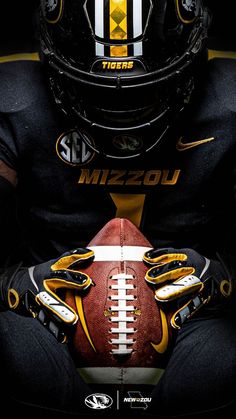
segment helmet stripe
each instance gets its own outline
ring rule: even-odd
[[[143,6],[143,0],[117,0],[109,0],[108,4],[103,0],[94,0],[95,14],[95,35],[102,40],[108,38],[114,43],[117,39],[118,43],[114,44],[109,47],[105,47],[103,43],[98,41],[95,42],[96,56],[102,56],[107,55],[111,57],[127,57],[128,55],[141,56],[143,53],[143,46],[142,41],[132,43],[129,46],[120,42],[122,41],[126,42],[130,38],[136,38],[141,36],[143,32],[142,10]]]
[[[135,38],[141,35],[142,33],[142,0],[133,0],[133,37]]]
[[[137,42],[133,44],[133,55],[136,56],[142,56],[143,54],[143,43],[141,42]]]
[[[104,36],[104,0],[96,0],[95,3],[95,35],[101,38],[105,37]]]
[[[102,40],[104,37],[104,0],[97,0],[93,3],[95,3],[95,35],[101,38]],[[96,56],[104,56],[104,45],[100,43],[96,42],[95,47],[96,45]]]
[[[135,38],[142,35],[143,31],[142,16],[142,0],[133,0],[133,38]],[[141,41],[133,44],[133,55],[136,56],[141,56],[143,53],[143,45]]]
[[[127,35],[127,0],[109,0],[109,29],[110,33],[109,36],[111,40],[126,40],[128,36]],[[110,56],[127,57],[128,53],[128,49],[127,45],[122,45],[117,45],[110,47]]]
[[[127,39],[127,0],[109,0],[109,16],[110,22],[109,20],[110,34],[110,39],[120,40]]]

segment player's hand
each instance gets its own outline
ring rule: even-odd
[[[86,266],[92,262],[94,257],[94,252],[86,248],[80,248],[64,253],[60,258],[28,268],[24,268],[20,267],[16,268],[14,273],[7,271],[0,277],[0,298],[1,306],[7,309],[14,310],[20,314],[24,314],[31,313],[32,316],[37,318],[60,340],[64,340],[61,335],[59,339],[60,329],[60,325],[67,327],[76,324],[78,317],[74,309],[67,304],[64,300],[66,290],[74,290],[78,292],[82,292],[92,284],[92,279],[86,274],[80,271],[81,267]]]
[[[183,249],[166,248],[162,249],[151,249],[145,253],[143,259],[150,267],[146,274],[145,278],[147,282],[154,285],[155,291],[155,298],[158,302],[165,304],[170,303],[178,308],[172,317],[172,327],[179,328],[186,319],[192,316],[197,309],[206,304],[212,303],[216,304],[229,298],[232,293],[232,282],[226,269],[221,261],[210,260],[202,256],[194,250],[190,249]]]

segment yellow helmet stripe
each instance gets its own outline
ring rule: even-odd
[[[110,40],[127,40],[127,0],[109,0],[109,24]],[[127,57],[128,53],[128,49],[127,45],[122,45],[118,44],[120,45],[115,45],[110,47],[110,55],[112,56]]]
[[[127,0],[110,0],[109,8],[110,28],[110,39],[115,39],[120,40],[127,39]]]

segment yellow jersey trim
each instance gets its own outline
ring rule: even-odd
[[[214,58],[231,58],[236,59],[236,51],[232,51],[216,50],[208,49],[208,60],[210,60]]]
[[[39,53],[37,52],[34,52],[30,53],[20,53],[3,56],[0,56],[0,63],[12,62],[17,61],[40,61]]]
[[[40,61],[39,53],[37,52],[32,52],[30,53],[21,53],[11,54],[3,56],[0,56],[0,63],[12,62],[17,61]],[[236,59],[236,51],[230,51],[218,50],[208,49],[208,59],[210,60],[214,58],[231,58]]]

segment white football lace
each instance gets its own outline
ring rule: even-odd
[[[118,337],[110,339],[110,343],[117,347],[111,349],[111,353],[115,355],[127,355],[132,353],[133,349],[129,347],[136,341],[132,338],[129,338],[129,335],[135,333],[136,329],[128,326],[132,325],[135,321],[134,313],[137,308],[132,305],[128,305],[126,301],[131,301],[135,299],[135,294],[127,294],[127,290],[134,290],[136,285],[128,283],[127,284],[127,280],[134,280],[134,276],[122,273],[115,275],[111,276],[111,279],[117,281],[117,283],[111,285],[111,289],[117,291],[117,294],[112,294],[109,298],[113,301],[117,301],[117,305],[112,305],[109,309],[110,313],[115,313],[115,315],[110,316],[110,322],[118,323],[118,327],[112,327],[110,330],[111,333],[118,334]]]

